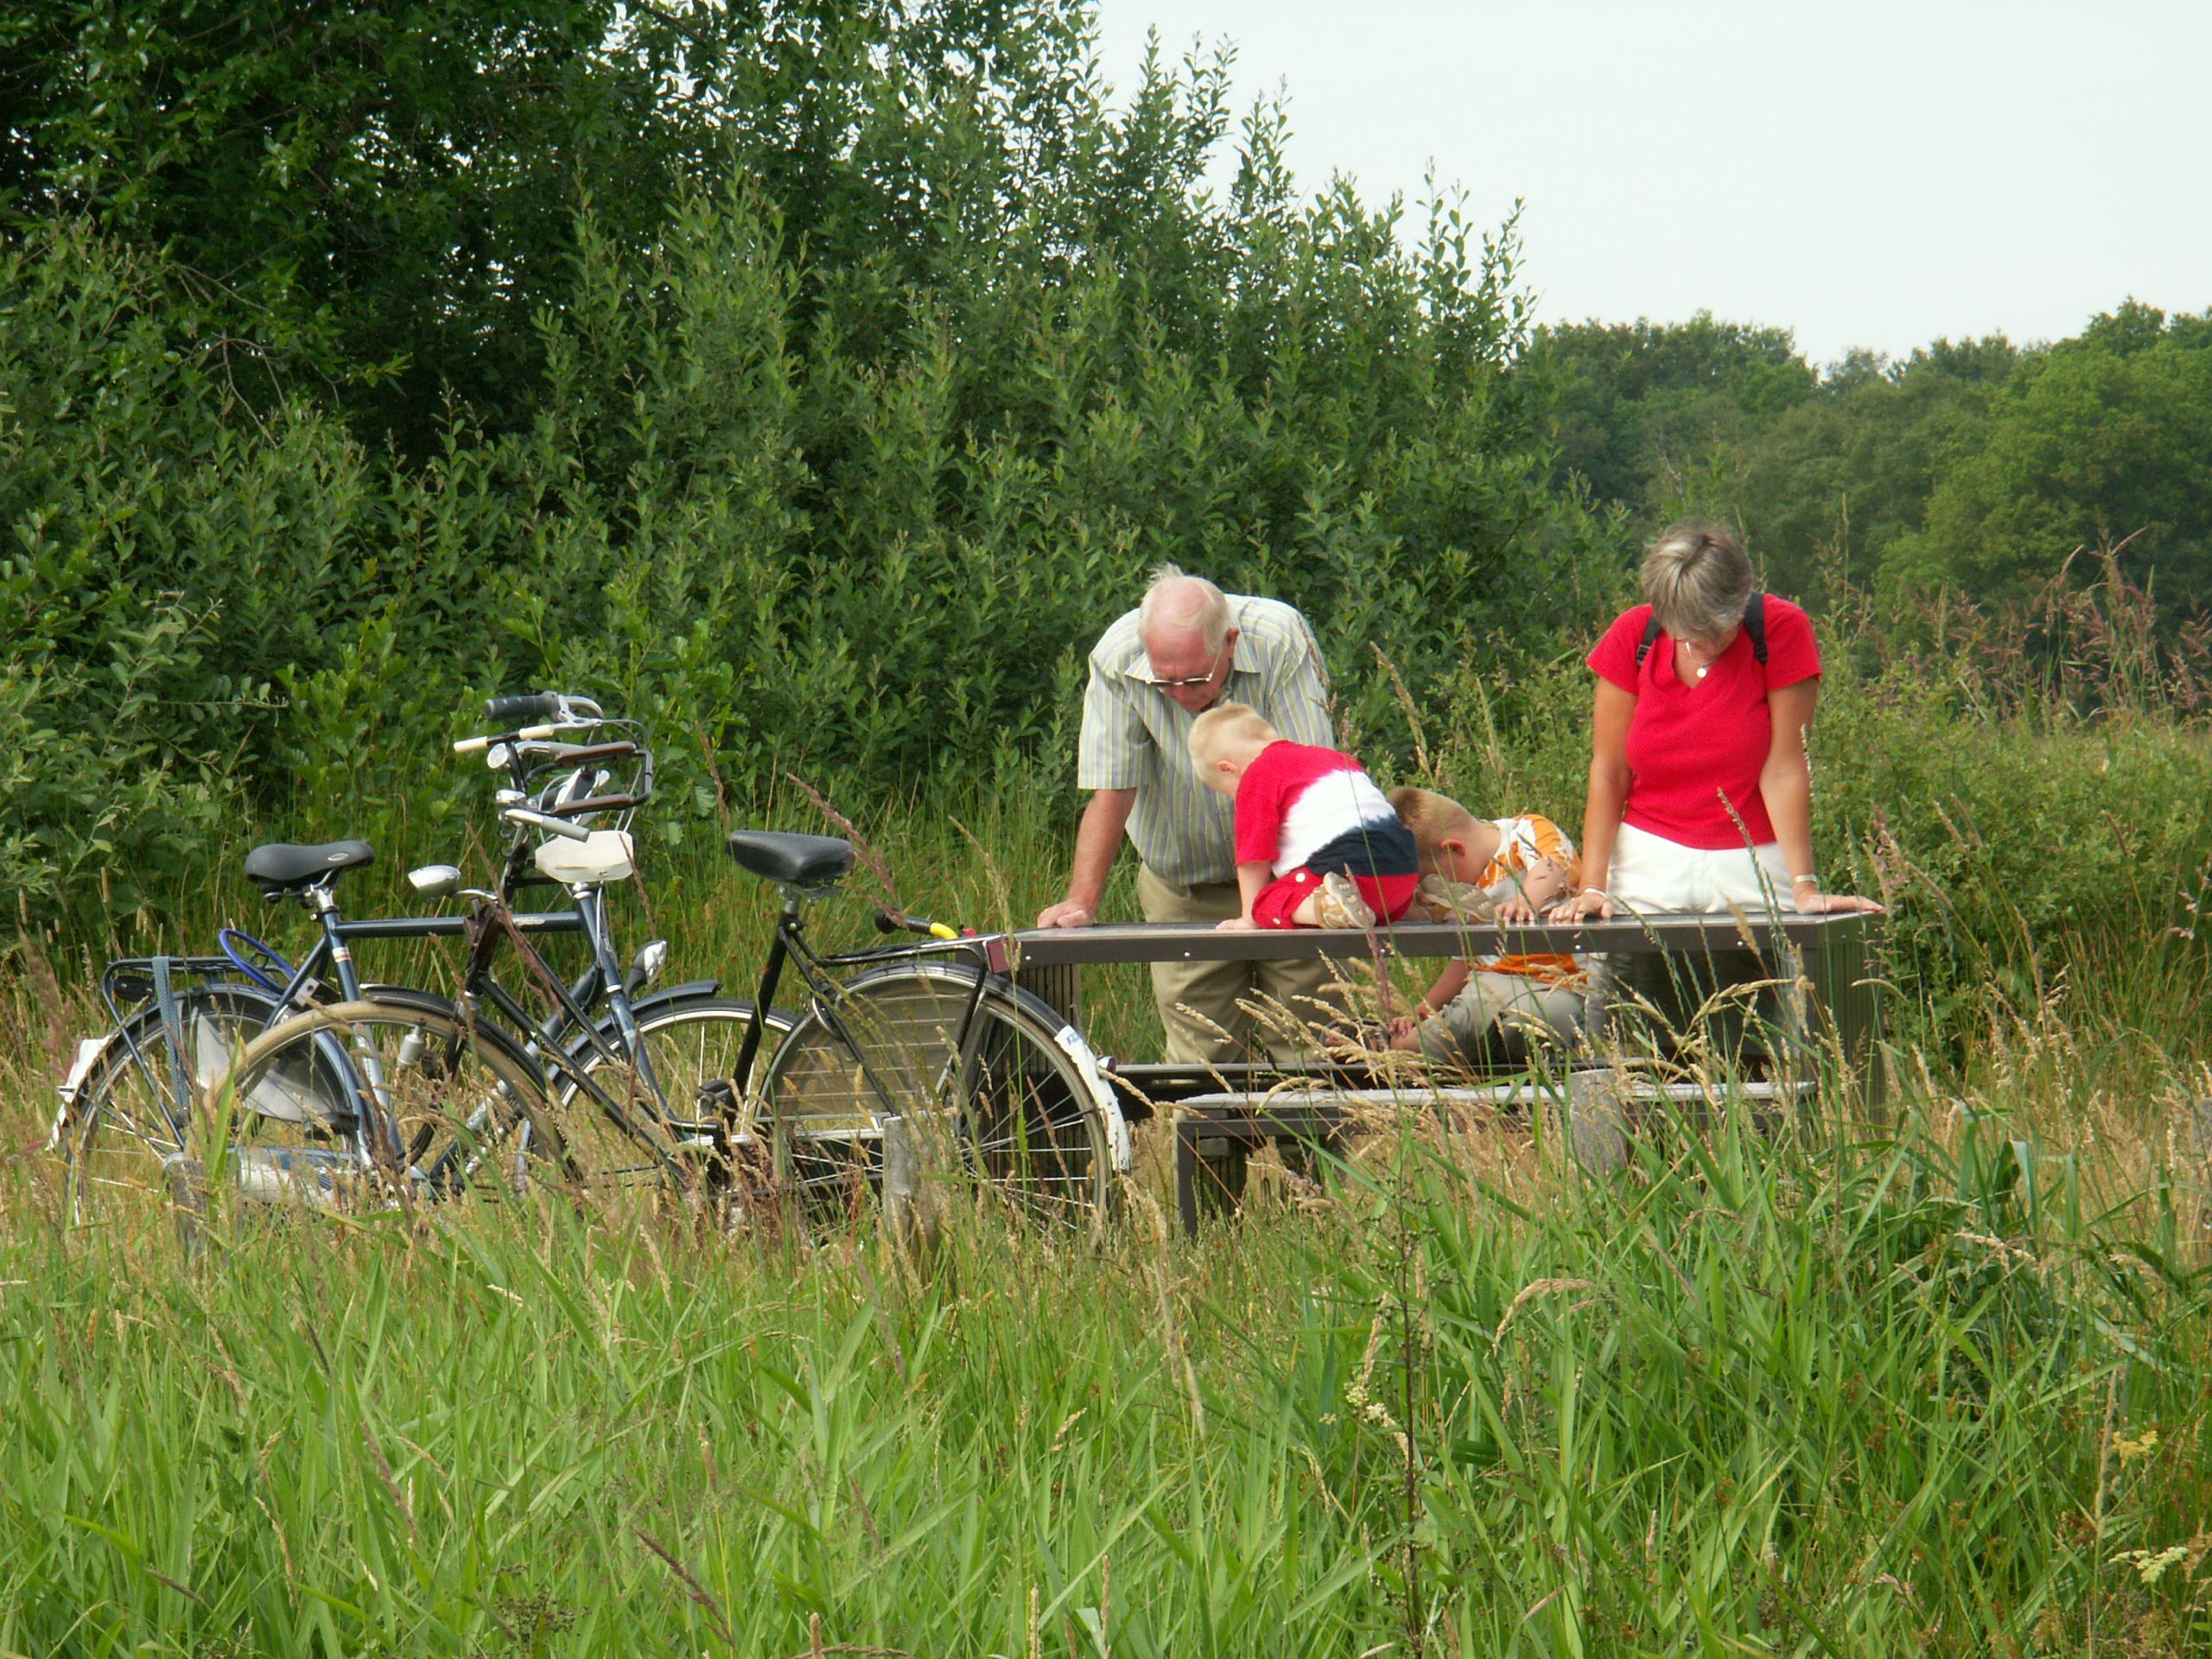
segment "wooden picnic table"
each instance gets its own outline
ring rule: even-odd
[[[1081,1029],[1081,970],[1089,966],[1162,961],[1262,961],[1325,957],[1341,962],[1520,954],[1755,951],[1783,978],[1777,944],[1794,948],[1809,988],[1807,1037],[1878,1089],[1881,1004],[1873,958],[1883,938],[1885,917],[1864,913],[1816,916],[1664,913],[1571,925],[1405,924],[1374,930],[1221,931],[1209,924],[1122,924],[1014,932],[1018,981]],[[1123,1091],[1125,1116],[1141,1122],[1164,1106],[1173,1109],[1179,1210],[1185,1230],[1195,1231],[1204,1211],[1241,1197],[1249,1152],[1270,1141],[1285,1150],[1328,1145],[1376,1106],[1378,1083],[1396,1097],[1503,1099],[1497,1089],[1408,1090],[1355,1065],[1316,1061],[1313,1065],[1119,1065],[1111,1072]],[[1499,1085],[1525,1103],[1531,1085]],[[1294,1094],[1281,1087],[1288,1079],[1309,1085]]]

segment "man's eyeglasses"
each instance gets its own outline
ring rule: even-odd
[[[1173,678],[1158,678],[1142,676],[1136,677],[1141,683],[1150,688],[1164,691],[1200,688],[1211,683],[1220,669],[1223,658],[1229,648],[1229,641],[1224,639],[1212,665],[1204,675]]]

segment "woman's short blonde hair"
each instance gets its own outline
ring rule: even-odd
[[[1674,639],[1712,639],[1740,625],[1755,582],[1751,566],[1740,539],[1726,527],[1700,518],[1669,525],[1647,550],[1641,572],[1641,588],[1662,629]]]
[[[1202,769],[1227,756],[1234,749],[1256,749],[1279,740],[1280,734],[1266,719],[1248,705],[1224,702],[1205,711],[1195,719],[1186,741],[1193,761]]]

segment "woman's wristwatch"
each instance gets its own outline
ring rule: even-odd
[[[1809,873],[1792,877],[1792,889],[1810,885],[1817,889],[1820,884],[1818,873]]]

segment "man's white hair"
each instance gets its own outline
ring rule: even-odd
[[[1155,627],[1173,627],[1197,631],[1209,651],[1218,651],[1231,627],[1231,613],[1227,597],[1211,581],[1188,574],[1170,563],[1156,567],[1139,606],[1140,635],[1148,642]]]

